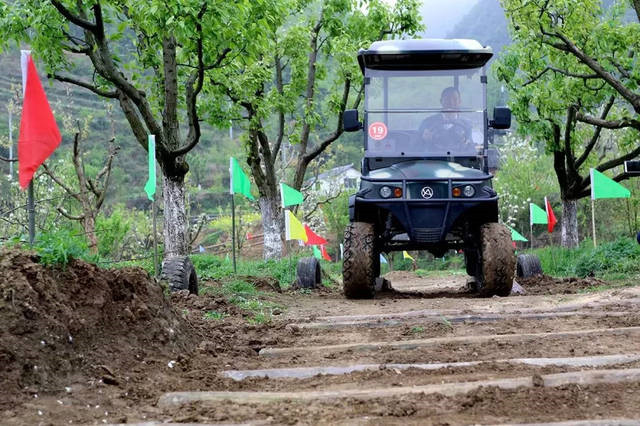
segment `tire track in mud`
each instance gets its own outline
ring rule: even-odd
[[[241,391],[203,389],[162,394],[157,406],[174,419],[255,424],[539,424],[555,422],[594,424],[624,424],[640,417],[640,291],[610,293],[605,300],[589,297],[587,302],[559,299],[553,310],[526,307],[527,296],[509,299],[476,299],[463,309],[455,309],[455,302],[438,300],[438,308],[431,308],[421,299],[417,299],[419,309],[373,314],[342,315],[339,302],[331,316],[307,317],[307,321],[292,321],[280,330],[288,335],[276,345],[262,348],[257,359],[243,371],[220,367],[219,376],[244,384]],[[608,422],[598,423],[598,419],[615,419]]]

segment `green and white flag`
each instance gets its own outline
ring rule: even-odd
[[[546,211],[541,208],[534,203],[530,203],[530,225],[537,224],[547,224],[548,220]]]
[[[156,168],[155,145],[155,135],[148,135],[148,179],[144,187],[144,189],[149,199],[150,200],[154,201],[154,197],[156,190]]]
[[[303,201],[303,194],[291,187],[283,183],[280,183],[280,189],[282,205],[283,208],[294,205],[301,204]]]
[[[626,188],[595,169],[591,168],[590,170],[591,188],[591,197],[594,201],[596,199],[613,198],[630,198],[630,191]]]
[[[230,160],[230,194],[240,193],[244,195],[251,200],[255,200],[251,193],[251,185],[249,179],[242,169],[239,163],[235,158],[231,157]]]
[[[510,230],[511,231],[511,235],[512,241],[518,241],[527,242],[528,240],[521,234],[513,228],[507,226]]]

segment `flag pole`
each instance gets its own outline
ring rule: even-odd
[[[29,238],[29,242],[32,247],[35,239],[35,211],[34,192],[34,188],[33,177],[29,183],[28,190],[28,200],[27,204],[28,218]]]
[[[592,197],[591,201],[592,213],[592,228],[593,242],[594,248],[597,247],[596,237],[595,218],[595,201]]]
[[[534,248],[533,247],[533,225],[530,220],[530,249]]]
[[[153,224],[154,246],[154,272],[156,279],[158,276],[158,256],[157,233],[157,212],[155,200],[155,196],[152,201],[152,216]]]
[[[235,215],[235,207],[234,196],[232,192],[231,196],[232,216],[232,250],[233,264],[234,274],[238,273],[237,272],[236,257],[236,238]]]
[[[8,107],[9,121],[9,160],[13,160],[13,149],[12,128],[12,107]],[[13,161],[9,162],[10,176],[10,180],[14,179],[13,178]]]

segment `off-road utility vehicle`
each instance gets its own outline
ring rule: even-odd
[[[516,261],[508,227],[498,223],[498,196],[492,187],[490,169],[495,158],[488,144],[494,130],[510,128],[511,112],[507,107],[495,107],[492,121],[487,115],[487,81],[485,65],[492,56],[492,50],[473,40],[430,40],[375,41],[369,49],[359,51],[358,60],[364,76],[365,90],[364,123],[359,122],[357,110],[344,111],[344,131],[363,130],[365,153],[361,166],[362,176],[359,190],[349,201],[350,223],[345,232],[343,274],[344,291],[347,298],[372,298],[375,293],[375,279],[380,275],[380,253],[403,250],[427,250],[438,258],[450,249],[463,250],[467,273],[475,278],[476,288],[484,296],[507,296],[511,291]]]

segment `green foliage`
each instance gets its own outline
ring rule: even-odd
[[[547,274],[553,276],[576,276],[580,277],[593,276],[608,276],[615,273],[627,276],[640,273],[640,245],[630,238],[622,238],[615,241],[604,243],[594,248],[591,241],[586,241],[575,249],[568,249],[560,247],[549,247],[531,251],[540,258],[543,270]]]
[[[227,282],[223,285],[223,289],[224,293],[228,294],[239,295],[245,297],[249,296],[253,296],[257,294],[257,290],[253,284],[240,280],[232,280],[234,281]]]
[[[557,191],[557,181],[554,176],[553,166],[550,158],[544,155],[543,150],[534,146],[526,139],[516,136],[505,137],[499,149],[500,155],[500,168],[494,177],[494,188],[500,196],[499,212],[502,222],[516,229],[521,233],[529,228],[529,203],[532,202],[543,207],[543,196],[548,195]]]
[[[227,315],[223,313],[215,311],[216,310],[211,310],[204,313],[204,319],[211,320],[220,320],[224,319]]]
[[[237,259],[237,265],[238,275],[251,276],[266,276],[276,278],[283,287],[289,284],[295,279],[295,265],[297,265],[298,257],[292,257],[291,260],[287,258],[275,260],[255,260]],[[200,279],[212,279],[219,280],[233,275],[233,267],[232,260],[225,257],[217,256],[209,254],[193,254],[191,258]]]
[[[77,231],[64,228],[56,231],[48,232],[39,234],[34,247],[40,258],[40,263],[50,266],[66,266],[72,259],[89,258],[88,247],[83,237],[77,235]]]

